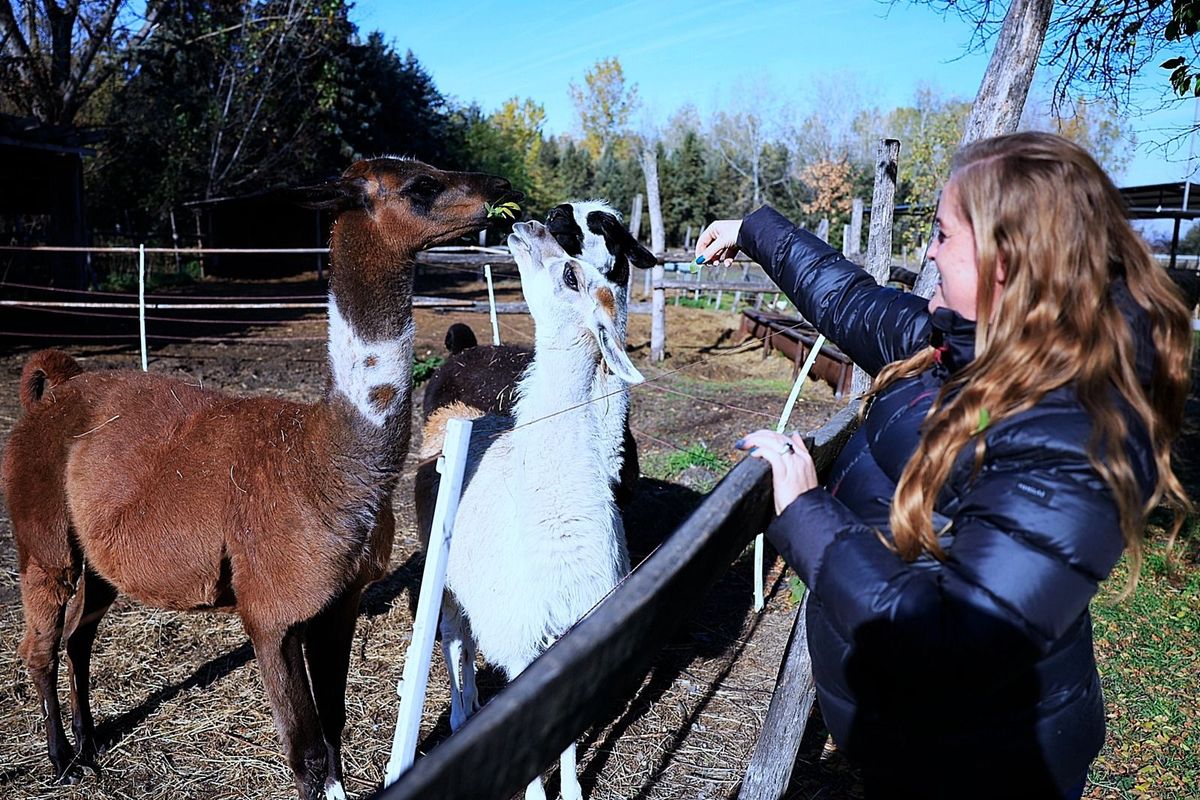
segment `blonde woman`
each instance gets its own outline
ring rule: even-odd
[[[1181,424],[1191,345],[1188,315],[1170,283],[1125,219],[1121,199],[1110,180],[1085,150],[1053,134],[1023,133],[978,142],[959,152],[938,208],[939,234],[929,251],[941,281],[930,301],[876,285],[866,273],[768,207],[740,221],[715,221],[697,243],[698,262],[724,260],[740,249],[762,264],[808,319],[875,377],[864,418],[821,489],[802,441],[759,430],[737,443],[772,466],[777,514],[767,535],[812,591],[807,624],[820,706],[836,744],[863,768],[868,797],[1078,798],[1104,737],[1104,707],[1093,651],[1088,603],[1125,550],[1136,575],[1146,510],[1165,500],[1181,513],[1191,507],[1171,468],[1170,443]]]

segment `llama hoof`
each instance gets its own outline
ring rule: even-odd
[[[90,771],[95,778],[99,778],[101,773],[100,767],[92,758],[77,755],[61,769],[56,770],[57,774],[56,783],[63,785],[72,785],[80,783],[85,778],[85,772]]]
[[[330,779],[326,784],[324,794],[324,800],[348,800],[341,781],[336,779]]]

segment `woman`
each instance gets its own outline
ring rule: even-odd
[[[1127,547],[1136,577],[1145,512],[1164,499],[1181,513],[1191,507],[1171,468],[1169,445],[1182,420],[1191,343],[1187,311],[1125,218],[1119,193],[1093,159],[1076,145],[1048,133],[1022,133],[974,143],[958,154],[938,208],[939,235],[928,251],[941,280],[930,301],[875,285],[869,275],[767,207],[740,221],[713,222],[697,243],[698,262],[728,259],[740,248],[764,266],[801,312],[875,378],[860,427],[834,463],[827,490],[818,487],[812,461],[799,439],[758,430],[737,444],[772,465],[777,515],[767,535],[811,590],[808,627],[818,697],[828,728],[843,751],[861,764],[871,797],[1081,797],[1089,765],[1103,744],[1105,714],[1093,652],[1088,603]]]

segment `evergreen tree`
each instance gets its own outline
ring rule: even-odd
[[[432,78],[410,50],[402,59],[384,40],[380,32],[372,32],[364,44],[348,46],[349,80],[345,82],[344,98],[338,107],[337,122],[343,145],[340,152],[344,160],[390,154],[408,155],[446,169],[463,166],[465,143],[463,139],[464,128],[456,126],[446,100],[436,87]]]
[[[714,213],[717,206],[716,187],[710,180],[705,146],[699,134],[694,130],[687,130],[683,135],[678,147],[662,161],[662,179],[663,211],[668,243],[674,246],[683,246],[687,228],[691,227],[693,243],[706,225],[715,217]]]

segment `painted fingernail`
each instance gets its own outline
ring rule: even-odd
[[[702,255],[696,258],[695,263],[699,265],[699,264],[703,264],[705,261],[705,257]]]
[[[743,449],[745,442],[744,437],[743,439],[739,439],[734,443],[734,447],[738,449]]]

